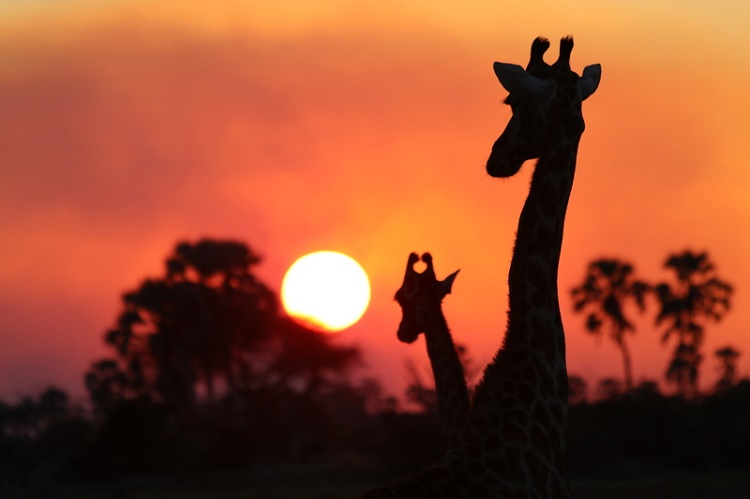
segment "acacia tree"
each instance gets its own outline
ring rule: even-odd
[[[112,357],[95,362],[86,376],[86,383],[95,406],[104,414],[121,401],[147,398],[163,404],[182,417],[201,418],[198,406],[214,407],[222,401],[225,419],[231,419],[238,404],[248,405],[254,392],[288,390],[310,396],[323,390],[329,377],[343,374],[359,360],[357,348],[337,346],[327,337],[296,323],[280,312],[275,294],[253,274],[260,257],[242,242],[201,240],[196,243],[181,242],[167,259],[163,277],[144,280],[138,288],[123,295],[123,308],[114,327],[105,334],[105,343],[115,351]]]
[[[641,312],[645,309],[644,296],[650,288],[645,282],[635,278],[633,266],[629,263],[614,259],[601,258],[590,263],[582,283],[571,290],[574,310],[579,313],[586,313],[586,330],[590,333],[597,335],[601,334],[603,324],[608,326],[610,339],[615,343],[622,356],[626,391],[631,391],[633,387],[632,362],[631,355],[626,342],[626,333],[635,333],[635,328],[625,313],[625,307],[632,302]]]
[[[676,385],[678,391],[683,397],[694,399],[698,396],[698,381],[699,369],[703,359],[701,351],[704,338],[705,325],[710,321],[718,322],[729,309],[733,290],[732,286],[717,277],[715,266],[710,260],[706,252],[696,253],[686,250],[682,252],[670,255],[663,266],[674,273],[673,283],[662,282],[654,288],[661,308],[656,318],[656,325],[665,325],[661,340],[664,344],[674,337],[675,341],[674,352],[666,373],[667,381]]]

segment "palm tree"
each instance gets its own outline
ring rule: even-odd
[[[666,379],[676,385],[679,393],[684,397],[694,399],[698,394],[698,373],[703,357],[701,353],[705,324],[710,321],[718,322],[730,308],[730,301],[733,290],[732,286],[717,277],[714,265],[710,260],[706,252],[696,253],[686,250],[681,253],[670,255],[664,263],[665,268],[675,273],[675,283],[661,283],[654,288],[661,308],[656,318],[656,325],[666,324],[662,337],[663,344],[676,337],[676,346],[666,374]]]
[[[625,388],[629,393],[633,387],[632,362],[630,352],[625,340],[625,333],[633,333],[635,329],[632,323],[626,316],[624,310],[627,304],[633,302],[641,312],[645,309],[644,296],[650,288],[648,284],[634,277],[634,269],[631,264],[615,259],[599,259],[589,264],[583,283],[571,290],[574,310],[579,313],[586,311],[586,331],[596,335],[601,334],[603,324],[608,323],[610,338],[614,341],[621,353],[623,360]]]
[[[716,384],[716,392],[727,390],[736,384],[737,361],[741,353],[730,346],[726,346],[715,351],[715,355],[721,362],[719,369],[721,375]]]

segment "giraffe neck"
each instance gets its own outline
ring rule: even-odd
[[[562,244],[564,222],[574,177],[579,137],[572,141],[556,140],[540,157],[534,172],[529,193],[520,216],[515,246],[509,272],[509,305],[507,333],[503,347],[509,359],[520,363],[519,369],[534,390],[528,393],[530,399],[518,401],[528,407],[539,401],[551,411],[550,435],[563,441],[562,433],[567,419],[567,376],[564,333],[560,311],[557,286],[558,270]],[[536,376],[527,374],[524,370],[534,369]]]
[[[463,368],[444,316],[441,311],[436,318],[433,327],[425,333],[426,346],[435,381],[441,432],[443,443],[449,450],[455,448],[459,443],[466,421],[470,403]]]
[[[509,328],[504,347],[513,349],[516,344],[529,345],[536,339],[548,344],[552,339],[547,336],[552,332],[545,328],[533,328],[535,332],[545,336],[539,339],[522,333],[524,328],[514,328],[519,322],[523,323],[536,317],[560,318],[557,284],[558,270],[562,244],[564,222],[574,177],[578,140],[554,146],[539,159],[532,177],[530,191],[520,216],[513,256],[509,272]],[[555,321],[554,332],[563,335],[561,323]],[[561,335],[556,341],[565,343]],[[564,356],[564,349],[557,354]]]
[[[564,220],[573,180],[578,140],[565,141],[558,137],[541,154],[532,177],[531,187],[520,217],[515,247],[509,274],[509,301],[508,324],[504,344],[486,370],[483,378],[475,391],[473,408],[465,431],[464,448],[467,455],[480,455],[483,460],[501,463],[502,474],[512,481],[529,483],[545,497],[557,494],[568,495],[563,460],[567,419],[567,372],[565,360],[565,343],[557,292],[557,275],[560,256]],[[530,475],[530,470],[542,470],[540,476]],[[520,460],[524,466],[513,465]]]

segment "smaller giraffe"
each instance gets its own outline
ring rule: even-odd
[[[454,272],[442,281],[437,280],[432,261],[432,256],[428,253],[423,254],[421,259],[428,267],[421,273],[416,272],[413,267],[420,259],[416,253],[411,253],[408,258],[403,284],[395,294],[395,299],[402,309],[402,318],[397,335],[400,341],[412,344],[418,337],[420,333],[424,333],[429,358],[435,380],[441,431],[444,445],[450,450],[458,445],[466,421],[470,403],[463,368],[459,358],[441,306],[443,298],[451,292],[452,285],[459,271]]]

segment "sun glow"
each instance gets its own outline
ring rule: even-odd
[[[284,307],[289,315],[329,331],[339,331],[352,325],[360,319],[368,307],[370,299],[370,287],[367,275],[361,266],[352,258],[341,253],[330,251],[321,251],[308,254],[300,258],[288,269],[282,282],[281,295]]]

